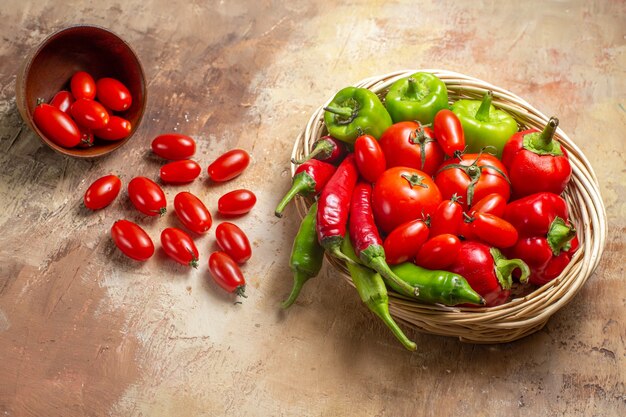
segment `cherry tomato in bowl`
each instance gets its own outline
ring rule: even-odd
[[[215,234],[218,246],[236,262],[241,265],[251,258],[251,247],[248,239],[244,232],[239,227],[232,223],[228,222],[222,222],[217,226]]]
[[[212,181],[219,182],[227,181],[236,177],[242,173],[246,169],[249,164],[250,160],[249,154],[245,151],[241,149],[234,149],[227,152],[220,156],[212,163],[208,166],[208,174]]]
[[[113,202],[120,192],[122,183],[118,177],[114,175],[106,175],[96,180],[89,186],[84,195],[84,206],[92,210],[96,210],[104,208]]]
[[[70,116],[55,107],[48,104],[40,104],[35,109],[33,116],[33,120],[38,129],[44,134],[46,138],[58,145],[67,148],[71,148],[77,146],[81,140],[81,133],[78,126]]]
[[[130,121],[118,116],[114,115],[109,117],[109,121],[105,127],[94,131],[94,135],[101,139],[109,141],[115,141],[123,139],[129,136],[131,132],[132,128]]]
[[[212,218],[209,211],[201,200],[190,192],[180,192],[175,196],[174,203],[174,209],[177,216],[181,222],[185,227],[193,232],[200,234],[206,233],[210,228],[212,224]]]
[[[160,178],[164,183],[177,184],[185,184],[194,181],[200,174],[202,170],[201,166],[193,160],[178,160],[166,164],[160,168]]]
[[[162,189],[153,181],[145,177],[135,177],[128,183],[128,194],[132,203],[140,212],[149,216],[164,215],[166,212],[166,198]]]
[[[197,268],[198,264],[199,254],[196,246],[191,237],[180,229],[171,227],[163,230],[161,234],[161,244],[166,254],[180,264]]]
[[[66,114],[75,100],[73,96],[69,91],[63,90],[55,94],[55,95],[49,104],[55,107]]]
[[[150,237],[141,227],[134,223],[127,220],[119,220],[111,227],[111,235],[114,242],[119,249],[127,256],[135,260],[141,261],[145,261],[153,255],[154,251],[154,245]]]
[[[151,150],[157,155],[165,159],[172,160],[182,160],[191,158],[195,154],[196,148],[196,143],[192,138],[186,135],[175,133],[170,133],[157,136],[151,143]]]
[[[70,113],[74,120],[80,125],[89,129],[96,130],[105,128],[109,122],[110,117],[108,112],[104,106],[96,101],[82,98],[75,101],[70,108]]]
[[[228,216],[232,216],[241,215],[249,212],[255,204],[257,200],[255,194],[248,190],[244,189],[238,189],[225,194],[218,199],[218,212],[223,215]]]
[[[230,293],[236,293],[238,296],[247,297],[245,293],[246,281],[237,263],[226,253],[218,251],[211,254],[209,258],[209,270],[213,279],[221,288]]]
[[[96,82],[96,94],[97,98],[103,105],[112,110],[121,112],[127,110],[132,105],[132,97],[127,87],[117,79],[105,77],[100,79]]]
[[[92,100],[96,97],[96,84],[92,76],[88,73],[84,71],[77,71],[72,77],[70,81],[70,87],[73,97],[77,100],[83,98],[87,99]]]

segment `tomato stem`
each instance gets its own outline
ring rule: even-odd
[[[236,295],[245,298],[247,298],[247,296],[245,292],[245,288],[246,286],[245,284],[243,285],[237,286],[234,292]]]
[[[411,174],[406,174],[406,173],[401,175],[401,177],[405,179],[413,189],[414,186],[419,186],[424,188],[428,188],[428,184],[423,183],[422,179],[426,178],[415,173]]]

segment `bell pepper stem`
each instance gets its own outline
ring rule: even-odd
[[[490,90],[485,93],[480,106],[475,116],[475,119],[482,122],[489,120],[489,115],[492,102],[493,94],[491,90]]]
[[[340,116],[347,119],[353,117],[353,109],[349,107],[345,107],[325,106],[324,110],[329,112]]]
[[[294,281],[292,289],[290,294],[286,300],[281,304],[282,308],[285,309],[289,308],[295,302],[298,297],[305,282],[311,278],[311,276],[301,271],[296,270],[294,274]]]
[[[518,258],[512,259],[508,259],[503,256],[499,250],[495,248],[491,248],[490,251],[495,263],[495,271],[498,279],[503,289],[510,289],[512,282],[512,274],[515,269],[520,269],[521,274],[519,279],[521,283],[526,283],[530,274],[530,270],[528,266],[525,262]]]
[[[404,347],[410,351],[415,351],[417,347],[416,343],[410,340],[399,327],[393,319],[390,314],[388,309],[388,305],[384,304],[379,304],[372,306],[368,306],[385,324],[391,331],[397,339]]]
[[[301,194],[305,194],[314,191],[315,183],[312,177],[305,172],[303,172],[294,176],[292,186],[282,199],[277,206],[275,210],[275,215],[280,218],[282,215],[284,210],[287,205],[296,195]]]
[[[372,268],[380,274],[384,278],[388,280],[392,281],[399,287],[403,290],[405,295],[415,297],[419,296],[419,288],[411,285],[406,282],[400,278],[391,270],[383,257],[377,256],[373,257],[369,257],[365,256],[366,259],[362,259],[366,265]]]
[[[535,149],[547,150],[551,149],[553,137],[555,133],[559,123],[559,121],[556,117],[552,117],[546,125],[541,133],[533,136],[532,142]]]
[[[549,228],[547,236],[547,241],[552,251],[554,256],[558,256],[562,250],[568,250],[572,239],[576,236],[576,230],[572,225],[568,225],[563,219],[557,216],[552,222]]]

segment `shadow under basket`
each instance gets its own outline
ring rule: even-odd
[[[513,289],[514,298],[506,304],[495,307],[463,308],[424,304],[389,291],[390,311],[395,318],[423,332],[440,335],[458,337],[462,342],[479,343],[503,343],[516,340],[540,330],[551,316],[573,299],[598,265],[605,245],[607,230],[606,213],[595,174],[586,157],[567,135],[559,127],[555,135],[568,152],[573,171],[571,180],[563,194],[570,208],[570,218],[577,230],[580,246],[567,267],[556,279],[541,287],[521,286]],[[493,91],[493,105],[509,112],[517,121],[521,129],[536,128],[541,130],[550,119],[517,95],[478,79],[450,71],[427,69],[423,70],[405,70],[365,79],[354,86],[370,89],[383,98],[393,82],[421,71],[433,73],[447,85],[450,102],[465,98],[481,99],[487,90]],[[314,142],[327,133],[323,119],[325,106],[330,100],[314,112],[302,133],[296,139],[292,154],[292,158],[301,158],[309,153]],[[329,262],[348,283],[353,284],[343,262],[327,255]],[[297,211],[302,219],[312,201],[299,197],[296,202]],[[293,176],[297,166],[292,163],[291,170]]]

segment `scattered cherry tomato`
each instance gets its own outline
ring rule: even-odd
[[[249,164],[250,160],[249,154],[245,151],[241,149],[235,149],[225,153],[217,158],[214,162],[209,165],[208,169],[208,173],[211,179],[216,182],[221,182],[229,180],[241,174],[246,169]]]
[[[69,115],[63,112],[55,107],[48,104],[40,104],[34,109],[33,119],[35,124],[48,139],[60,146],[71,148],[77,146],[81,140],[81,134],[79,128]]]
[[[457,236],[450,234],[443,234],[433,237],[424,243],[418,252],[415,258],[415,264],[431,270],[444,270],[454,262],[461,247],[461,241]]]
[[[228,222],[221,222],[216,229],[216,237],[217,243],[222,250],[230,256],[233,260],[239,264],[242,264],[251,258],[251,247],[248,239],[244,232],[239,227],[232,223]]]
[[[500,194],[496,193],[491,193],[481,199],[477,203],[472,206],[471,212],[479,212],[488,213],[498,217],[503,217],[505,210],[507,202],[504,197]]]
[[[110,115],[105,108],[99,103],[93,100],[82,98],[74,102],[71,107],[70,112],[74,120],[81,126],[94,130],[103,129],[109,122]]]
[[[96,97],[96,84],[92,76],[86,72],[80,71],[74,74],[71,79],[70,83],[70,87],[72,94],[76,100],[83,98],[87,99],[92,100]]]
[[[403,224],[395,228],[386,238],[383,245],[387,263],[391,265],[398,264],[414,258],[417,253],[429,236],[429,229],[425,222],[421,219],[416,219]]]
[[[202,170],[201,166],[192,160],[177,160],[163,165],[160,169],[160,178],[164,183],[177,184],[182,184],[194,181],[200,174]]]
[[[459,153],[463,152],[465,148],[465,141],[463,129],[459,118],[451,110],[445,109],[441,109],[435,116],[433,123],[433,127],[434,135],[439,144],[447,156],[452,157]]]
[[[197,268],[198,264],[199,254],[195,244],[190,236],[180,229],[171,227],[163,230],[161,234],[161,243],[165,253],[177,262],[183,265],[190,266]]]
[[[190,159],[195,153],[196,149],[196,143],[192,138],[186,135],[175,133],[169,133],[167,134],[159,135],[152,141],[151,148],[155,154],[165,159],[172,160]]]
[[[180,192],[175,196],[174,203],[174,207],[176,215],[185,227],[193,232],[200,234],[206,233],[210,228],[212,224],[212,218],[210,212],[199,198],[189,192]]]
[[[367,182],[374,183],[382,174],[386,168],[385,156],[377,140],[372,135],[362,135],[356,139],[354,146],[354,152],[356,164],[360,174]]]
[[[69,91],[63,90],[55,94],[55,95],[49,104],[55,107],[66,114],[75,100],[73,96]]]
[[[225,194],[218,199],[218,212],[223,215],[229,216],[240,215],[247,213],[253,208],[257,200],[255,194],[248,190],[244,189],[238,189]]]
[[[153,255],[154,251],[154,245],[150,237],[141,227],[134,223],[127,220],[119,220],[111,227],[111,235],[113,240],[116,245],[126,256],[139,261],[145,261]]]
[[[142,213],[151,216],[162,215],[166,213],[166,198],[162,189],[153,181],[145,177],[134,177],[128,185],[128,191],[129,197],[134,206]]]
[[[105,127],[94,131],[95,136],[104,140],[115,141],[123,139],[129,136],[131,132],[132,128],[130,121],[118,116],[113,115],[109,117],[109,121]]]
[[[501,218],[488,213],[478,212],[474,212],[472,216],[473,219],[470,223],[471,233],[482,241],[497,248],[507,248],[512,246],[517,242],[518,236],[518,232],[512,224]]]
[[[239,296],[246,297],[245,290],[246,283],[243,274],[235,261],[226,253],[218,251],[211,254],[209,258],[209,271],[214,281],[225,290],[230,293],[235,293]]]
[[[86,191],[84,197],[84,203],[85,207],[94,210],[102,209],[112,203],[119,193],[121,188],[121,181],[116,175],[107,175],[98,179],[91,184]]]
[[[125,111],[132,105],[132,98],[129,90],[123,83],[113,78],[101,78],[96,82],[97,99],[105,106],[115,111]]]
[[[461,198],[454,194],[450,199],[442,201],[430,217],[430,236],[432,237],[443,234],[449,234],[458,235],[460,226],[463,221],[463,206],[457,201]]]

